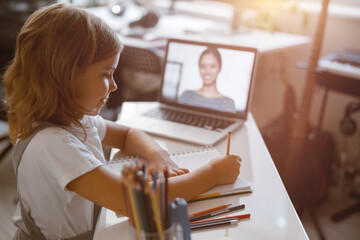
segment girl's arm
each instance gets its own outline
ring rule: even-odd
[[[240,162],[238,157],[233,155],[228,156],[224,156],[213,159],[208,165],[205,165],[187,174],[175,177],[169,179],[169,200],[172,200],[177,197],[180,197],[188,200],[205,191],[217,185],[230,183],[234,182],[239,174]],[[105,166],[101,166],[92,171],[85,174],[79,177],[68,184],[67,188],[79,194],[85,198],[102,206],[112,210],[126,215],[126,208],[124,202],[120,176],[113,173]]]
[[[121,149],[127,153],[141,156],[147,159],[150,165],[155,166],[157,163],[167,165],[169,169],[170,176],[181,175],[188,172],[188,169],[178,168],[171,160],[169,155],[167,151],[160,147],[149,135],[142,131],[129,128],[125,126],[120,125],[114,122],[106,120],[107,130],[104,138],[102,142],[104,146],[116,148]]]
[[[184,198],[187,201],[204,192],[217,185],[228,184],[233,183],[237,178],[240,172],[241,160],[238,156],[234,155],[229,155],[227,156],[222,156],[215,158],[208,164],[196,169],[188,174],[183,175],[172,178],[169,178],[169,198],[171,201],[178,197]]]

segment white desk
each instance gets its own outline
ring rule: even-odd
[[[258,239],[264,240],[268,239],[285,240],[308,239],[307,235],[290,200],[267,149],[261,136],[257,126],[251,114],[248,120],[243,127],[233,132],[230,152],[241,156],[243,160],[240,175],[250,183],[253,189],[253,193],[245,196],[235,196],[224,198],[191,203],[188,206],[188,211],[193,212],[217,205],[228,203],[245,204],[245,210],[241,212],[232,213],[234,214],[251,213],[251,220],[239,221],[239,224],[231,227],[222,227],[193,231],[192,234],[192,239],[196,240],[219,239]],[[116,218],[113,212],[103,208],[94,239],[98,240],[117,239],[128,239],[128,217]],[[125,118],[139,111],[153,107],[157,103],[149,102],[124,102],[122,109],[121,118]],[[194,147],[193,145],[179,142],[163,138],[155,137],[155,139],[166,144],[166,146],[170,152],[178,151]],[[215,145],[219,152],[225,153],[226,149],[226,138]]]

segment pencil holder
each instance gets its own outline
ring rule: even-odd
[[[161,232],[146,232],[142,230],[139,232],[132,226],[129,223],[129,231],[130,239],[133,240],[183,240],[183,233],[181,227],[176,224],[171,225],[169,228]]]

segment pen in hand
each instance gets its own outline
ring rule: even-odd
[[[230,145],[231,135],[231,131],[229,131],[227,135],[227,148],[226,155],[229,155],[230,149]]]

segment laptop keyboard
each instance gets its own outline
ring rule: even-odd
[[[226,128],[234,122],[234,121],[205,116],[189,113],[182,112],[170,109],[164,108],[155,108],[143,114],[146,116],[154,118],[166,120],[184,124],[191,125],[197,127],[203,128],[209,130],[217,131],[222,130]]]

